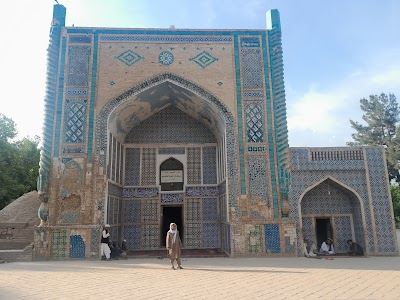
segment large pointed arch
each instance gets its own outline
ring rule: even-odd
[[[239,195],[237,170],[238,168],[237,156],[236,123],[234,117],[225,104],[217,97],[202,87],[177,75],[170,73],[165,73],[152,77],[136,85],[131,89],[112,99],[102,108],[97,118],[96,127],[96,150],[95,154],[99,164],[103,168],[106,164],[107,150],[108,125],[111,114],[119,107],[132,100],[136,96],[152,88],[167,82],[169,82],[186,90],[194,94],[202,101],[213,107],[218,113],[225,125],[226,148],[227,178],[228,183],[229,205],[230,207],[238,205],[237,200]]]

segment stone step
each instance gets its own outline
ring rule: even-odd
[[[17,261],[32,261],[33,253],[33,245],[29,245],[24,248],[25,249],[15,250],[0,250],[0,261],[8,262]]]
[[[12,250],[23,249],[27,246],[33,242],[33,238],[32,240],[16,240],[10,239],[12,240],[4,239],[0,239],[0,250]]]

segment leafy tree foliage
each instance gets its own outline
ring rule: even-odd
[[[11,141],[17,134],[16,126],[13,120],[1,114],[0,115],[0,209],[1,209],[11,202],[25,193],[36,189],[36,182],[38,174],[40,153],[38,147],[40,140],[36,135],[33,139],[29,138],[25,138],[20,141],[12,142]]]
[[[14,121],[6,116],[0,113],[0,141],[7,141],[10,139],[14,139],[17,134],[16,126]]]
[[[389,177],[390,180],[394,179],[398,182],[400,181],[399,168],[398,162],[400,158],[400,129],[399,125],[400,117],[400,109],[394,94],[386,94],[382,93],[379,95],[370,95],[368,99],[364,98],[360,100],[360,106],[363,113],[362,119],[367,123],[364,125],[350,119],[351,127],[356,130],[356,134],[352,134],[353,141],[346,144],[350,146],[359,145],[372,146],[383,145],[385,148]]]
[[[397,185],[391,185],[391,193],[393,204],[393,206],[395,221],[399,227],[400,223],[400,186],[396,184]]]

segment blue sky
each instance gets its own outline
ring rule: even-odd
[[[196,1],[186,0],[154,1],[118,0],[58,0],[67,7],[67,25],[98,27],[166,28],[174,24],[176,28],[233,29],[266,29],[265,11],[276,7],[280,12],[282,28],[286,94],[288,112],[289,146],[343,146],[352,139],[349,119],[362,120],[358,100],[371,94],[394,93],[400,103],[400,0],[343,0],[329,1],[309,0],[222,0],[214,1],[208,0]],[[46,50],[54,0],[19,0],[3,2],[0,14],[0,29],[3,43],[0,48],[1,84],[0,112],[14,119],[17,124],[19,137],[41,135],[46,74]]]

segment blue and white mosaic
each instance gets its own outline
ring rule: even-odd
[[[203,160],[203,184],[216,184],[217,182],[217,171],[216,166],[217,168],[216,153],[216,147],[203,147],[202,150],[203,156],[202,154]]]
[[[87,99],[65,99],[65,106],[64,127],[65,135],[64,139],[66,143],[85,143],[86,133]]]
[[[265,224],[265,238],[266,252],[269,253],[279,253],[281,252],[280,241],[280,231],[279,224]]]
[[[68,74],[68,78],[67,82],[68,86],[88,86],[89,76],[89,66],[91,55],[91,46],[68,46],[68,67],[69,65]]]
[[[171,52],[167,51],[164,51],[160,53],[159,58],[159,62],[163,65],[171,65],[174,61],[174,56]]]
[[[247,131],[247,136],[248,142],[258,143],[259,142],[264,142],[264,117],[263,113],[264,109],[263,102],[261,101],[246,101],[244,105],[246,119]]]
[[[71,235],[70,238],[70,249],[69,254],[70,258],[84,258],[85,256],[85,243],[81,236],[79,235]]]
[[[123,191],[123,197],[126,198],[151,198],[158,197],[159,191],[159,189],[157,188],[124,188]]]
[[[161,202],[166,203],[176,203],[183,202],[184,198],[184,194],[180,193],[176,194],[177,193],[168,193],[166,194],[161,194]]]

